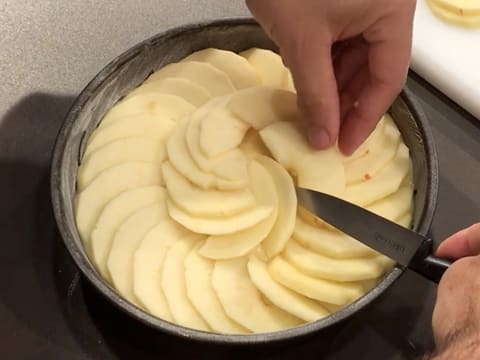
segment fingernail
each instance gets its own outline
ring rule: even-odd
[[[314,127],[309,129],[307,136],[309,141],[312,146],[316,148],[323,149],[329,147],[330,143],[330,136],[328,132],[323,128],[318,128]]]

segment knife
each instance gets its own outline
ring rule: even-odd
[[[309,189],[297,188],[298,203],[329,224],[382,254],[394,260],[401,265],[414,271],[432,281],[438,283],[444,272],[452,264],[449,260],[433,256],[433,240],[428,238],[384,218],[368,210],[336,197]]]

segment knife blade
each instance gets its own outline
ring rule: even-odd
[[[408,267],[433,281],[438,282],[441,276],[451,263],[447,260],[432,256],[433,244],[432,240],[363,208],[336,197],[309,189],[297,188],[298,203],[326,222],[382,254],[394,260],[401,265]]]

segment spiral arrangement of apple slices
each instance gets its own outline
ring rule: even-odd
[[[77,228],[92,261],[100,273],[124,298],[157,317],[188,327],[213,332],[238,334],[277,331],[322,318],[359,298],[373,286],[392,265],[391,261],[353,239],[322,222],[297,205],[294,183],[342,197],[406,226],[410,225],[412,209],[412,173],[409,152],[390,116],[386,114],[368,140],[351,157],[345,157],[335,148],[317,152],[309,147],[297,126],[299,115],[290,73],[276,53],[261,49],[251,49],[240,54],[218,49],[204,49],[155,72],[144,83],[111,109],[90,138],[78,172],[76,206]]]

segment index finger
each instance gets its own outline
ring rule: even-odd
[[[463,257],[480,255],[480,222],[473,225],[454,234],[441,243],[436,252],[437,256],[452,259],[458,259]]]

